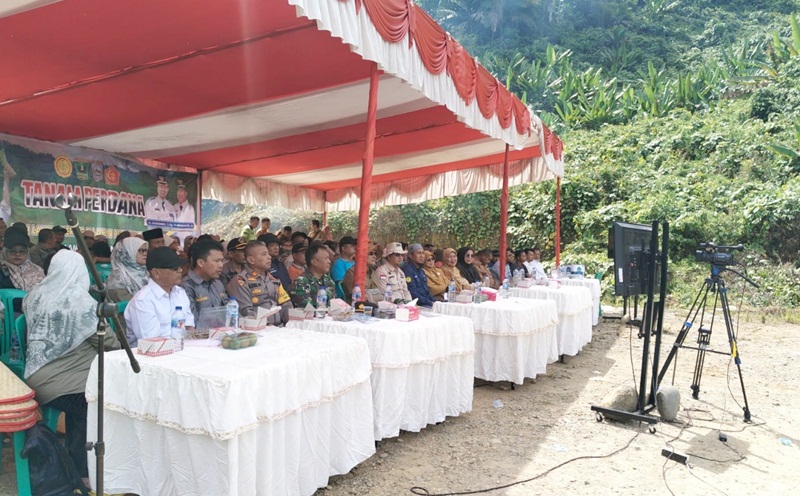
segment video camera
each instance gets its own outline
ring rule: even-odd
[[[696,259],[698,262],[709,263],[716,266],[726,266],[736,264],[732,251],[743,251],[743,244],[733,246],[717,245],[713,243],[706,242],[704,243],[699,243],[696,253]]]

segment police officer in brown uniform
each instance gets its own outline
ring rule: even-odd
[[[246,262],[244,254],[245,242],[239,238],[234,238],[228,243],[227,248],[229,259],[223,266],[220,276],[220,280],[226,288],[233,279],[244,269]]]
[[[276,305],[282,305],[281,311],[268,318],[269,323],[275,325],[285,324],[288,320],[288,311],[292,306],[289,295],[278,279],[269,274],[272,263],[267,247],[263,242],[251,241],[245,247],[246,264],[241,272],[228,283],[228,294],[238,301],[241,316],[256,316],[258,307],[271,308]]]

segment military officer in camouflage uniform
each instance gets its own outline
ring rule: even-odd
[[[245,248],[246,264],[241,272],[229,282],[228,293],[231,297],[235,297],[239,305],[241,316],[256,316],[259,307],[270,308],[276,305],[281,305],[282,309],[279,313],[269,316],[268,323],[275,325],[285,324],[288,320],[288,311],[292,306],[289,295],[277,279],[268,273],[271,267],[271,258],[265,243],[257,241],[250,241]]]
[[[302,275],[296,278],[292,285],[291,292],[291,298],[294,306],[300,308],[305,308],[309,303],[316,308],[316,300],[318,291],[323,288],[326,290],[328,303],[335,295],[335,283],[329,275],[331,267],[331,260],[328,251],[324,245],[313,242],[309,248],[305,251],[306,265],[306,270]]]
[[[199,322],[199,317],[202,310],[209,308],[225,306],[229,300],[225,287],[219,278],[222,271],[224,261],[222,244],[209,240],[204,240],[194,245],[191,251],[192,268],[183,280],[181,285],[184,289],[190,302],[190,306],[195,322]]]

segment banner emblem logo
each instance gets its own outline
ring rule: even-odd
[[[92,162],[92,177],[95,182],[99,182],[103,181],[103,173],[104,167],[102,163],[96,162]]]
[[[113,166],[109,166],[104,172],[105,182],[107,185],[118,186],[120,182],[120,174],[118,170]]]
[[[88,180],[89,176],[88,175],[88,168],[89,164],[85,162],[75,162],[75,166],[77,170],[76,176],[79,180],[84,181]]]
[[[73,166],[71,162],[68,157],[62,155],[57,157],[54,161],[54,168],[57,175],[62,178],[67,178],[71,176],[73,171]]]

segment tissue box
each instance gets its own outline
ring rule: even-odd
[[[496,290],[489,288],[482,288],[482,293],[487,297],[488,301],[496,301],[498,292]]]
[[[419,319],[420,312],[420,308],[416,306],[401,306],[397,308],[395,316],[396,320],[403,321],[413,321]]]
[[[517,283],[517,287],[522,288],[528,288],[532,287],[535,283],[536,282],[532,279],[528,278],[524,278]]]
[[[164,338],[145,338],[138,340],[138,353],[148,356],[162,356],[172,354],[174,349],[174,342],[172,339]]]

